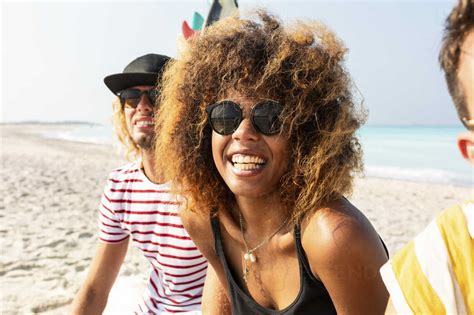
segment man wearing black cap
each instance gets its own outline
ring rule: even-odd
[[[99,206],[99,243],[87,277],[73,303],[73,314],[101,314],[107,303],[108,295],[123,262],[130,238],[149,261],[152,267],[149,283],[135,312],[140,314],[175,313],[200,314],[201,295],[207,268],[207,263],[196,247],[183,227],[178,214],[180,203],[178,197],[170,193],[170,186],[154,167],[153,148],[155,107],[159,102],[160,80],[163,69],[170,58],[162,55],[150,54],[134,59],[121,73],[107,76],[104,80],[105,84],[117,97],[114,103],[114,127],[119,139],[127,148],[127,157],[136,156],[136,161],[111,171]]]

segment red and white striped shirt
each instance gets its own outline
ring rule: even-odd
[[[119,243],[131,236],[134,243],[149,261],[153,268],[146,291],[138,306],[137,313],[154,314],[185,312],[196,314],[200,314],[202,293],[207,267],[207,262],[201,254],[182,225],[178,212],[180,203],[177,196],[170,193],[170,183],[157,185],[149,181],[140,169],[141,161],[136,161],[111,172],[101,200],[99,215],[99,240],[106,243]]]

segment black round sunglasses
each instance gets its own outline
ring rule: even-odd
[[[211,128],[217,133],[223,135],[229,135],[236,131],[244,118],[242,108],[238,103],[228,100],[224,100],[208,106],[206,110]],[[271,100],[264,100],[252,106],[250,114],[250,119],[253,126],[257,131],[265,135],[273,135],[280,132],[281,128],[280,114],[281,114],[283,107],[279,102]]]

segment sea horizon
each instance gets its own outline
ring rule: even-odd
[[[72,120],[55,120],[51,121],[35,120],[14,120],[10,121],[0,121],[0,125],[21,125],[36,124],[55,125],[59,125],[63,124],[68,125],[68,124],[79,125],[109,125],[109,123],[94,121]],[[408,127],[439,127],[443,128],[458,127],[459,129],[463,129],[462,123],[440,124],[392,124],[370,123],[366,123],[360,128],[367,127],[378,127],[382,128],[393,127],[401,127],[399,128]]]
[[[456,146],[456,136],[465,129],[459,125],[396,125],[368,124],[361,127],[357,134],[364,151],[364,176],[382,178],[468,186],[473,186],[474,180],[474,173],[472,168],[460,155]],[[0,125],[36,125],[63,126],[67,128],[60,128],[42,133],[43,137],[88,143],[107,145],[119,145],[113,133],[112,125],[102,123],[86,121],[52,121],[48,122],[36,121],[23,121],[21,122],[1,122]]]

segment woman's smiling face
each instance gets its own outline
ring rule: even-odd
[[[257,131],[252,124],[249,117],[252,106],[261,100],[245,97],[237,92],[232,92],[227,95],[226,99],[239,104],[242,109],[244,118],[236,130],[231,135],[221,135],[213,131],[212,134],[212,153],[214,162],[219,173],[231,191],[237,196],[254,198],[267,196],[271,194],[278,193],[280,180],[287,170],[289,158],[289,147],[288,139],[282,134],[278,133],[275,135],[267,136]]]

